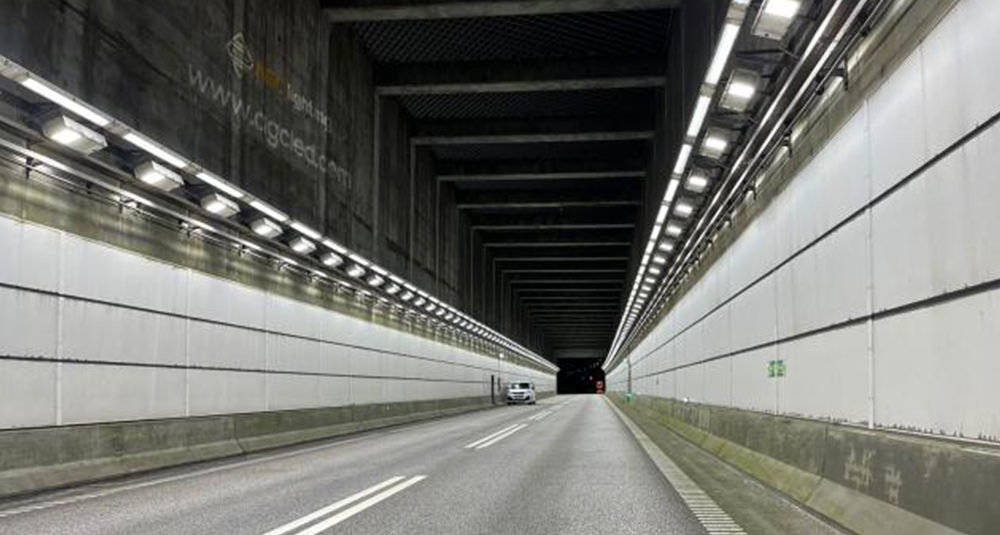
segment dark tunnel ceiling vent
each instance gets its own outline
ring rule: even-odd
[[[628,11],[466,19],[367,22],[355,25],[373,60],[382,63],[502,60],[581,57],[659,56],[665,55],[670,14],[669,10],[632,12]]]

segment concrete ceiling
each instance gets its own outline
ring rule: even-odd
[[[676,0],[443,1],[411,0],[337,0],[324,3],[330,20],[351,25],[374,62],[375,87],[381,98],[395,100],[410,118],[413,147],[431,154],[439,187],[452,189],[457,214],[472,233],[474,269],[470,289],[493,324],[551,357],[602,355],[610,345],[629,283],[626,279],[634,255],[654,127],[653,121],[664,84],[668,36]]]

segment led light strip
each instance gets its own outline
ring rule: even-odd
[[[656,314],[669,300],[668,290],[684,280],[693,268],[691,261],[700,244],[704,242],[710,228],[715,227],[725,212],[723,208],[731,203],[740,193],[747,182],[762,166],[758,165],[745,168],[724,200],[719,204],[723,194],[722,188],[716,192],[709,207],[684,245],[684,257],[674,263],[658,290],[654,300],[658,305],[644,310],[637,329],[628,333],[629,340],[646,327]],[[839,29],[835,37],[828,42],[822,54],[807,77],[807,83],[800,84],[798,90],[770,131],[752,159],[759,164],[774,155],[777,146],[771,144],[801,99],[810,93],[809,84],[818,77],[848,30],[869,2],[863,0],[853,5],[853,9]],[[790,90],[798,72],[806,65],[806,59],[810,57],[845,3],[841,0],[837,0],[814,33],[804,52],[788,77],[788,81],[779,92],[759,124],[766,125],[786,94]],[[754,141],[764,130],[758,127],[744,147],[724,181],[732,180],[749,154]],[[610,351],[604,363],[605,370],[614,361],[615,353]],[[710,218],[709,215],[716,206],[720,207]],[[614,346],[616,352],[625,343]]]
[[[221,193],[245,203],[256,210],[280,223],[286,223],[290,218],[286,213],[266,202],[250,195],[226,180],[210,172],[134,129],[80,100],[5,57],[0,56],[0,72],[5,77],[70,112],[119,137],[169,165],[189,173]],[[453,330],[464,329],[470,334],[481,337],[521,356],[551,371],[557,371],[558,367],[517,343],[451,306],[427,294],[401,278],[349,251],[344,247],[294,219],[287,225],[300,234],[318,242],[337,253],[361,261],[366,269],[370,268],[381,276],[383,280],[369,286],[382,286],[387,276],[398,286],[431,300],[443,312],[437,316],[451,318],[444,321],[418,310],[428,320]],[[180,220],[185,221],[203,230],[215,233],[255,250],[262,250],[256,244],[230,235],[202,221],[172,214]],[[221,195],[203,204],[213,214],[234,214],[240,210],[235,202]],[[316,248],[315,244],[300,236],[291,241],[293,250],[313,260],[311,254]],[[165,209],[145,197],[110,186],[110,190],[141,204],[161,210]],[[289,265],[300,265],[295,260],[279,254],[271,255]],[[48,164],[58,169],[65,167],[47,157]],[[312,274],[325,277],[329,276],[320,270],[312,269]],[[275,236],[267,239],[283,245]],[[91,130],[81,126],[86,132]],[[395,295],[399,290],[389,293]]]
[[[649,274],[650,262],[659,265],[666,264],[666,256],[655,252],[658,243],[662,238],[662,231],[665,227],[670,235],[676,230],[666,222],[677,195],[683,175],[688,166],[697,139],[701,133],[713,98],[719,87],[718,83],[730,57],[744,19],[747,0],[740,0],[732,3],[715,50],[686,132],[686,138],[681,146],[652,230],[645,248],[635,279],[613,342],[602,366],[606,368],[622,345],[626,334],[630,332],[641,311],[649,298],[656,280],[655,274]],[[678,214],[676,205],[673,212],[680,217],[689,217],[694,208],[687,204],[686,213]],[[663,270],[656,266],[657,271]]]

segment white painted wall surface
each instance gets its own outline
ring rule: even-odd
[[[489,395],[491,375],[499,375],[503,381],[534,381],[541,392],[555,391],[555,376],[377,325],[305,303],[151,259],[57,230],[0,217],[0,362],[0,429],[420,400]]]
[[[913,427],[929,431],[1000,437],[1000,191],[1000,125],[987,128],[865,212],[803,252],[804,247],[928,162],[1000,112],[1000,69],[994,68],[1000,53],[1000,4],[993,0],[963,0],[949,14],[854,115],[630,356],[635,392],[726,406],[867,423],[872,409],[876,425]],[[836,329],[836,324],[887,311],[894,312],[872,322],[873,364],[869,372],[869,326],[863,322]],[[622,364],[608,375],[612,390],[627,390],[628,364]],[[788,376],[778,379],[767,378],[768,360],[784,358]],[[985,285],[971,296],[953,292],[975,285]],[[772,274],[754,285],[753,280],[777,267]],[[868,304],[868,280],[872,285],[872,311]],[[898,308],[922,302],[921,306],[903,311]],[[926,301],[937,296],[951,296],[938,302]]]

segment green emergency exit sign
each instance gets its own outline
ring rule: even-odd
[[[786,374],[786,366],[783,359],[777,359],[769,361],[768,366],[768,377],[774,378],[775,377],[784,377]]]

